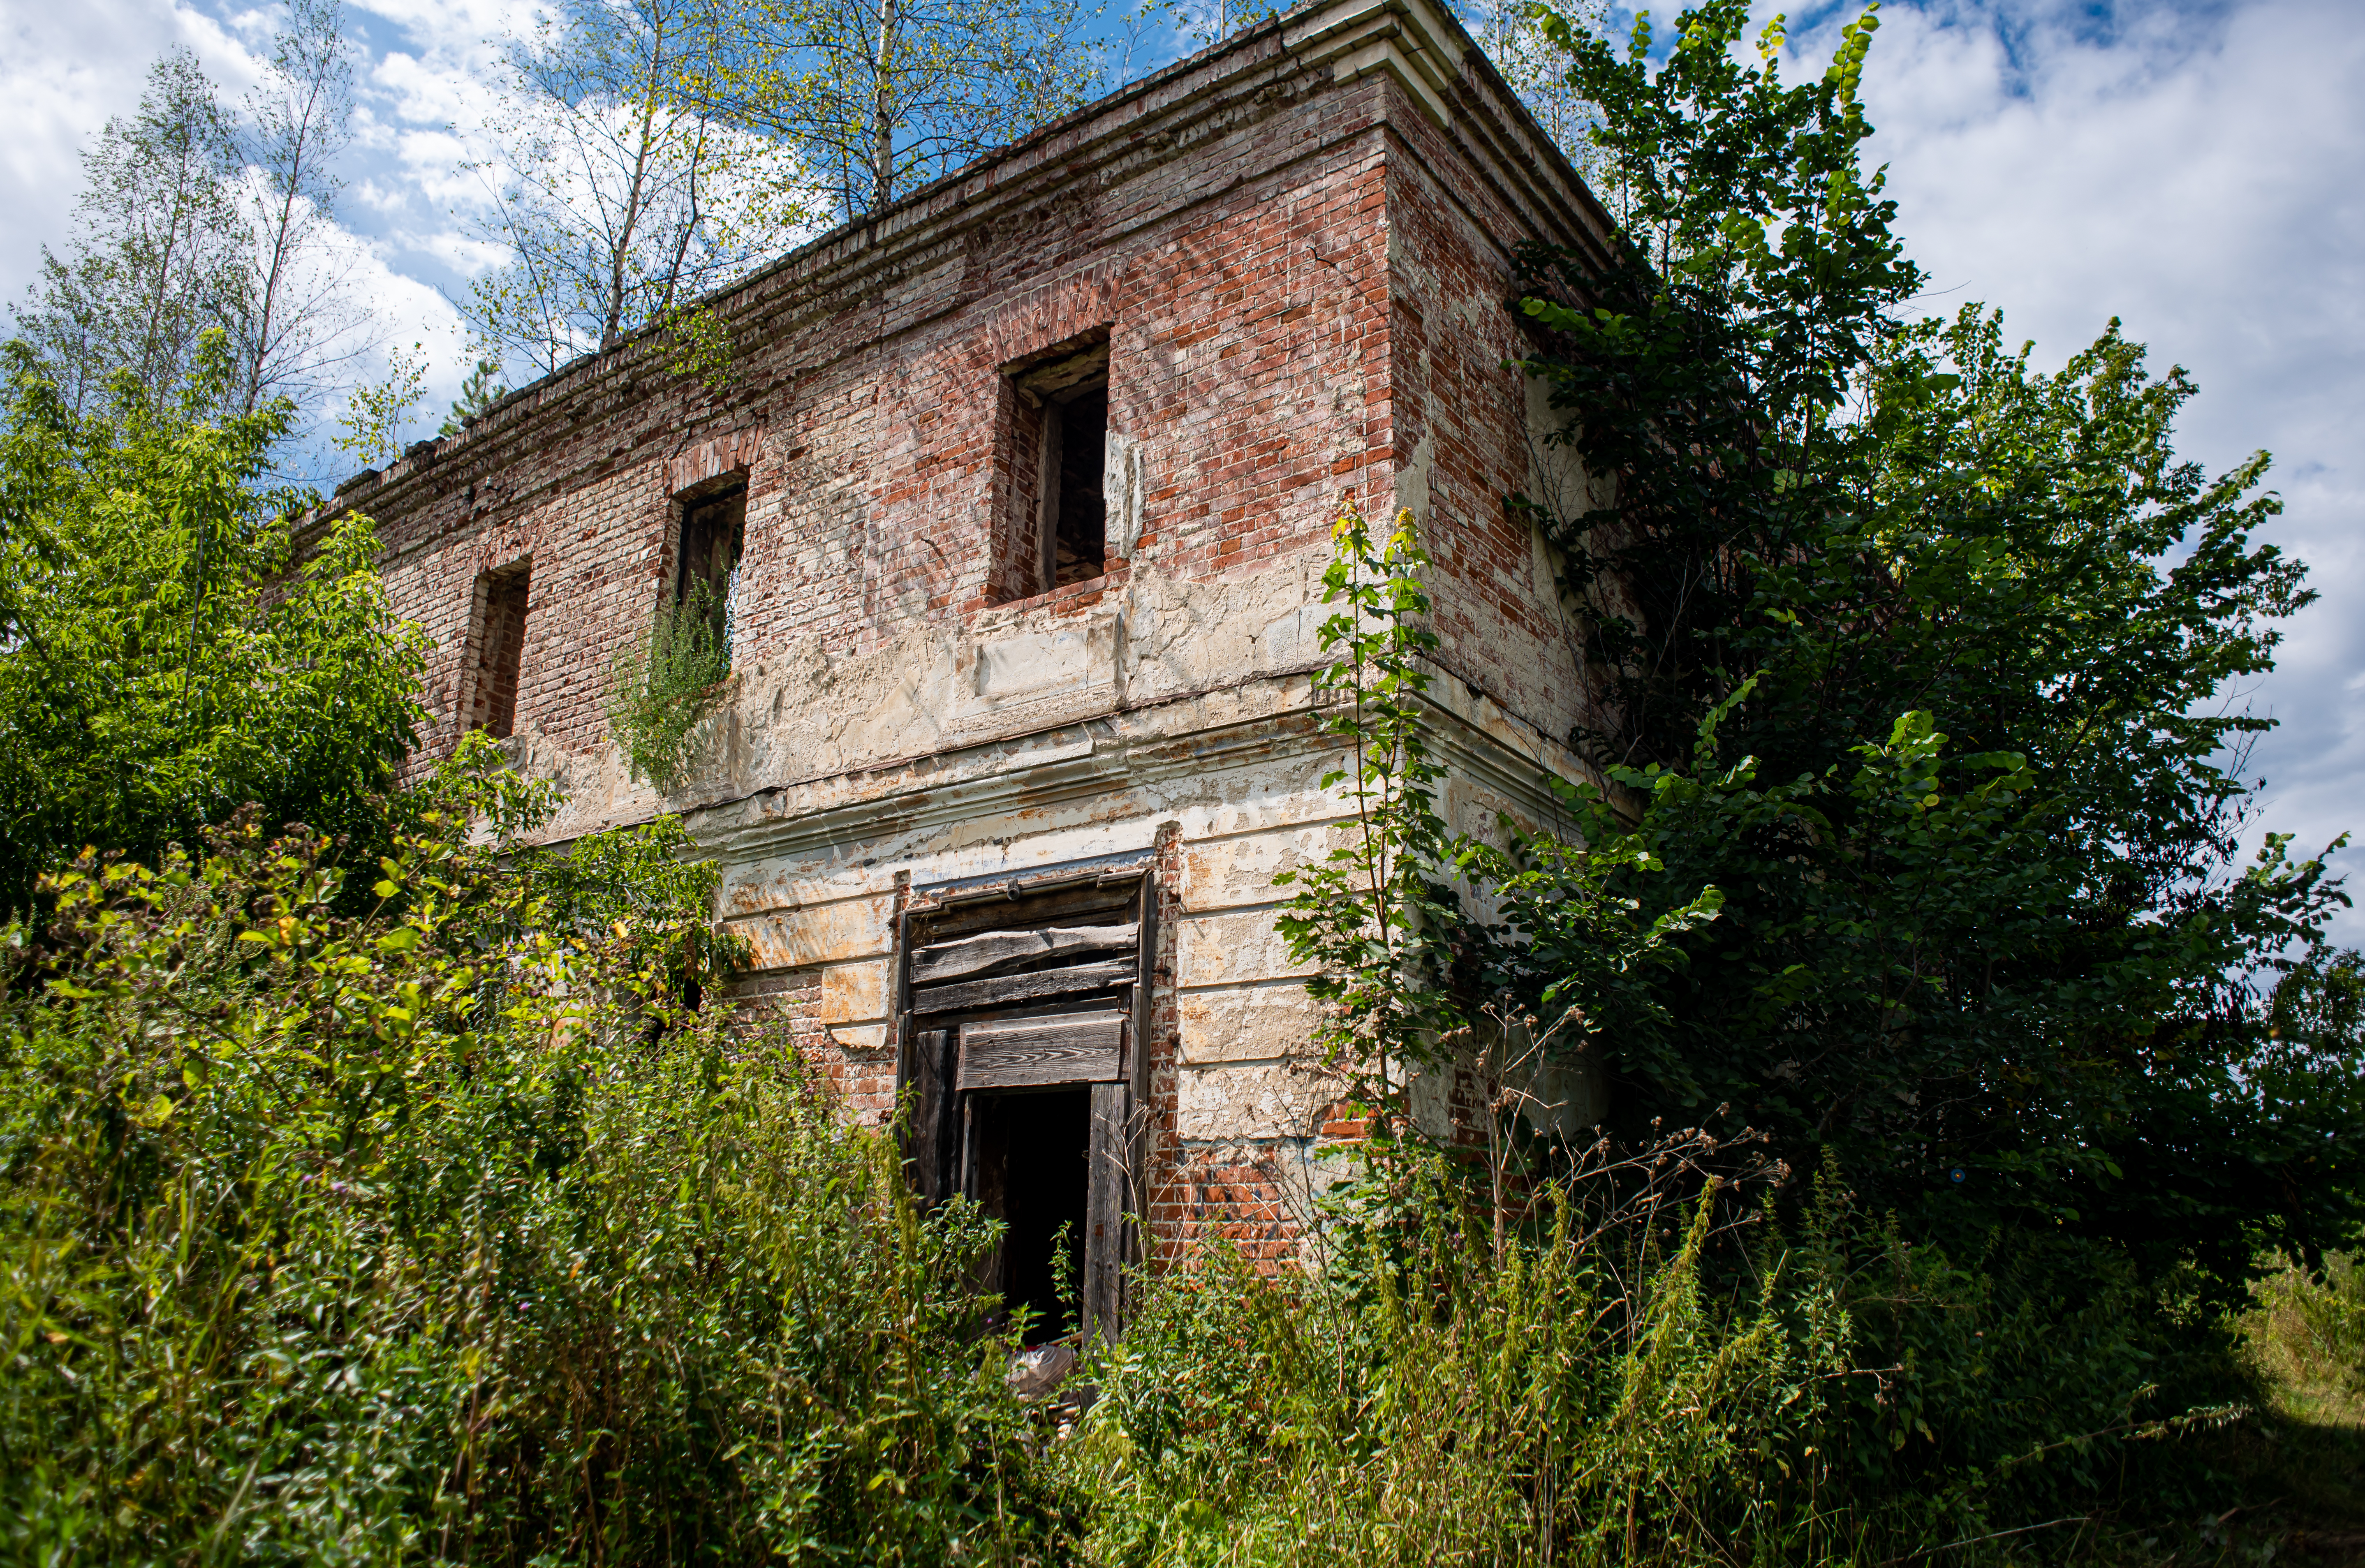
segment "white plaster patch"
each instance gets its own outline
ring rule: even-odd
[[[1332,851],[1351,843],[1352,824],[1339,823],[1184,845],[1182,860],[1181,895],[1184,909],[1194,913],[1280,900],[1294,893],[1294,886],[1274,887],[1274,877],[1325,861]]]
[[[1220,1062],[1301,1059],[1307,1055],[1318,1018],[1317,1007],[1302,985],[1292,984],[1184,993],[1178,1002],[1182,1062],[1188,1067]]]
[[[977,651],[974,688],[981,698],[996,702],[1077,690],[1095,683],[1092,641],[1083,628],[1063,628],[1015,636],[983,644]]]
[[[1141,537],[1146,502],[1146,459],[1138,438],[1113,430],[1106,434],[1104,487],[1107,535],[1110,550],[1117,558],[1130,560]]]
[[[731,923],[731,928],[748,938],[755,950],[754,966],[758,969],[797,968],[883,955],[892,950],[892,899],[874,897],[779,913],[762,918]]]
[[[829,1038],[843,1050],[851,1053],[880,1051],[885,1047],[887,1029],[884,1023],[866,1025],[854,1025],[833,1026],[826,1031]]]
[[[1178,924],[1178,984],[1186,987],[1306,977],[1318,967],[1292,959],[1285,941],[1275,928],[1276,911],[1261,909],[1238,913],[1188,917]]]
[[[1277,1137],[1304,1138],[1315,1134],[1314,1116],[1339,1095],[1340,1086],[1335,1080],[1306,1067],[1260,1064],[1183,1069],[1177,1076],[1177,1135],[1187,1141]]]
[[[823,971],[818,1018],[824,1026],[880,1021],[886,1018],[891,964],[883,960],[835,966]]]

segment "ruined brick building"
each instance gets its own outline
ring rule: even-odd
[[[885,1120],[904,1093],[922,1188],[971,1191],[1011,1220],[1002,1282],[1022,1299],[1047,1293],[1049,1235],[1063,1218],[1086,1236],[1087,1303],[1107,1321],[1131,1213],[1178,1239],[1222,1225],[1253,1253],[1284,1250],[1336,1091],[1308,1058],[1310,1002],[1272,927],[1276,874],[1338,844],[1349,812],[1319,781],[1339,754],[1315,728],[1320,580],[1342,497],[1377,519],[1408,506],[1435,560],[1439,740],[1457,823],[1550,811],[1542,775],[1567,772],[1576,689],[1564,610],[1542,543],[1503,499],[1563,480],[1535,441],[1540,407],[1505,360],[1525,351],[1511,310],[1513,246],[1532,238],[1593,247],[1608,224],[1572,171],[1451,18],[1424,0],[1312,0],[791,254],[716,302],[736,352],[722,390],[668,373],[662,345],[633,339],[511,396],[465,433],[422,446],[339,496],[378,520],[395,605],[431,632],[434,745],[482,724],[567,792],[554,838],[678,812],[726,871],[718,916],[754,944],[745,993],[788,1014],[858,1115]],[[690,777],[664,797],[631,776],[600,712],[613,652],[699,578],[723,584],[732,600],[733,683]]]

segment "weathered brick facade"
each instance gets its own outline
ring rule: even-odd
[[[1597,207],[1456,27],[1422,0],[1316,0],[793,254],[718,302],[736,351],[728,386],[713,392],[668,371],[663,345],[640,339],[569,367],[340,497],[378,519],[395,602],[435,639],[430,693],[444,746],[510,695],[487,687],[483,585],[530,573],[531,600],[516,657],[513,747],[569,795],[555,837],[678,811],[727,869],[720,914],[755,943],[749,1000],[795,1018],[859,1115],[889,1116],[899,1081],[899,923],[916,889],[1142,852],[1158,886],[1142,1201],[1160,1229],[1182,1239],[1225,1225],[1263,1252],[1294,1243],[1308,1152],[1335,1116],[1333,1088],[1306,1058],[1311,1005],[1272,924],[1277,873],[1328,853],[1346,830],[1310,689],[1330,522],[1345,498],[1376,517],[1411,507],[1435,560],[1440,737],[1457,824],[1550,812],[1541,774],[1575,768],[1560,743],[1579,716],[1563,610],[1541,542],[1503,498],[1569,479],[1538,451],[1510,296],[1512,247],[1531,237],[1591,245],[1606,229]],[[736,478],[747,494],[731,703],[712,722],[695,774],[667,798],[632,778],[600,713],[614,648],[641,633],[671,583],[684,498]],[[1030,596],[1030,403],[1020,373],[1105,339],[1105,576]]]

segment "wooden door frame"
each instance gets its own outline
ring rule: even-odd
[[[971,1095],[954,1087],[959,1028],[948,1014],[943,1026],[920,1029],[913,1007],[912,968],[915,930],[930,917],[962,903],[998,898],[1009,902],[1094,885],[1138,879],[1135,969],[1123,1058],[1114,1081],[1092,1082],[1085,1254],[1080,1304],[1084,1332],[1114,1340],[1123,1329],[1126,1267],[1140,1259],[1137,1216],[1146,1212],[1150,994],[1156,971],[1158,904],[1155,848],[1028,870],[911,887],[897,909],[895,960],[891,976],[897,1045],[898,1125],[914,1194],[930,1205],[975,1185],[968,1133]]]

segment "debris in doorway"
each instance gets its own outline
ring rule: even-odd
[[[1007,1375],[1012,1387],[1022,1400],[1036,1400],[1053,1393],[1077,1365],[1078,1349],[1073,1341],[1059,1341],[1013,1353]]]

